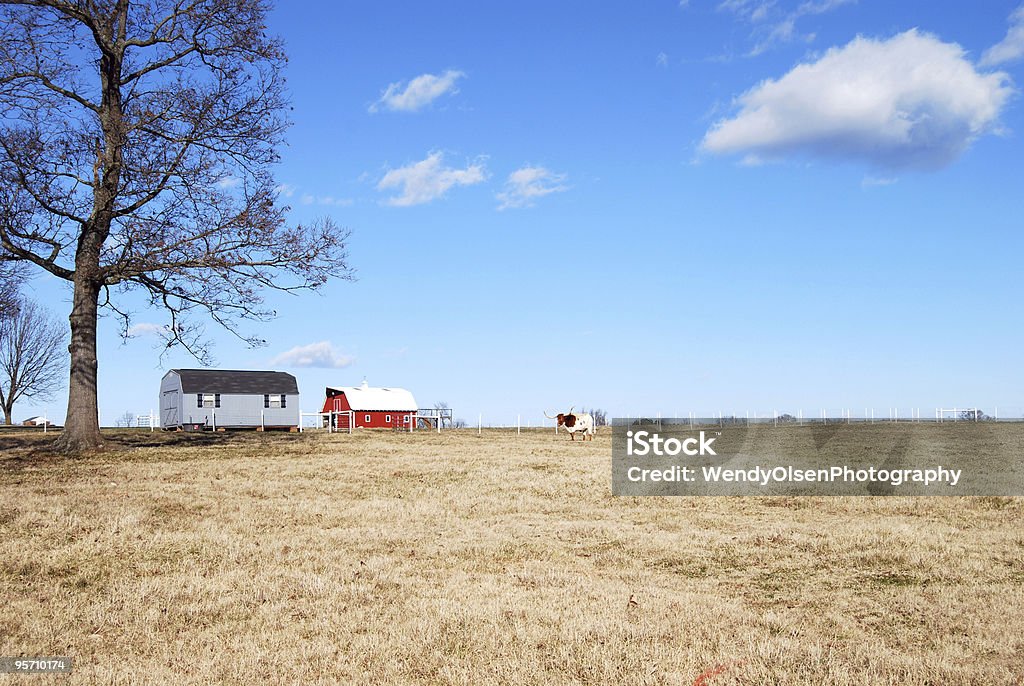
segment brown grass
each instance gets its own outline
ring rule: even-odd
[[[1024,498],[615,498],[610,495],[610,432],[585,445],[538,429],[522,434],[495,430],[476,433],[228,434],[211,439],[123,432],[115,436],[122,449],[74,462],[51,459],[35,433],[0,436],[0,655],[71,655],[76,661],[73,675],[31,677],[32,683],[702,684],[1019,684],[1024,682]],[[28,677],[0,676],[0,683],[28,683]]]

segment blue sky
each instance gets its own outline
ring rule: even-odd
[[[219,367],[284,369],[298,375],[305,410],[318,409],[325,385],[406,386],[424,406],[443,399],[470,422],[537,421],[543,409],[598,406],[612,414],[773,411],[906,408],[969,405],[1024,413],[1021,258],[1024,13],[1018,1],[975,3],[749,0],[617,2],[384,2],[280,3],[269,28],[287,42],[294,122],[278,173],[283,201],[299,223],[325,214],[351,229],[350,256],[358,281],[332,283],[319,295],[268,295],[280,317],[247,328],[270,342],[255,351],[210,326]],[[136,310],[137,335],[124,343],[112,318],[100,324],[101,421],[155,407],[159,379],[168,368],[197,365],[182,352],[160,357],[146,325],[163,325],[161,313]],[[63,318],[68,295],[51,280],[38,279],[37,290]],[[65,405],[58,401],[16,408],[16,418],[44,411],[61,418]]]

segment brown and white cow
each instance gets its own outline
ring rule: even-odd
[[[544,415],[549,418],[557,420],[557,428],[564,428],[570,434],[571,440],[575,441],[575,433],[580,431],[583,435],[583,440],[586,441],[588,436],[592,441],[595,433],[595,423],[592,415],[588,413],[573,413],[573,408],[567,413],[560,413],[555,416],[548,415],[545,411]]]

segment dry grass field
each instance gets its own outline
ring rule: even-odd
[[[71,462],[50,457],[39,434],[0,434],[0,655],[69,655],[76,660],[71,676],[0,676],[0,683],[199,684],[674,684],[720,686],[743,684],[1023,684],[1024,671],[1024,498],[615,498],[610,495],[610,431],[583,445],[545,431],[421,433],[171,435],[124,432],[111,434],[119,449]]]

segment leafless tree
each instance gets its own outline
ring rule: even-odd
[[[583,408],[581,411],[592,415],[596,427],[607,426],[607,414],[606,410],[598,408],[590,409]]]
[[[130,428],[135,425],[135,414],[129,411],[125,411],[115,422],[116,427]]]
[[[10,322],[17,309],[17,301],[20,284],[23,278],[21,266],[17,263],[0,261],[0,329]]]
[[[53,319],[37,304],[24,299],[19,301],[14,313],[0,328],[0,404],[5,416],[5,424],[13,424],[12,410],[15,403],[23,399],[49,399],[62,387],[66,372],[67,351],[66,346],[67,334],[65,326]]]
[[[0,258],[27,261],[73,284],[68,417],[56,448],[71,453],[102,447],[97,410],[96,321],[101,309],[115,312],[127,333],[131,315],[122,295],[133,290],[167,313],[166,346],[182,345],[203,362],[208,354],[201,326],[193,315],[203,313],[253,345],[262,342],[241,332],[242,321],[273,316],[262,300],[266,290],[317,289],[331,277],[351,278],[345,255],[346,233],[327,218],[306,226],[288,226],[271,171],[288,122],[282,69],[286,60],[281,42],[264,32],[269,0],[0,0],[0,225]]]

